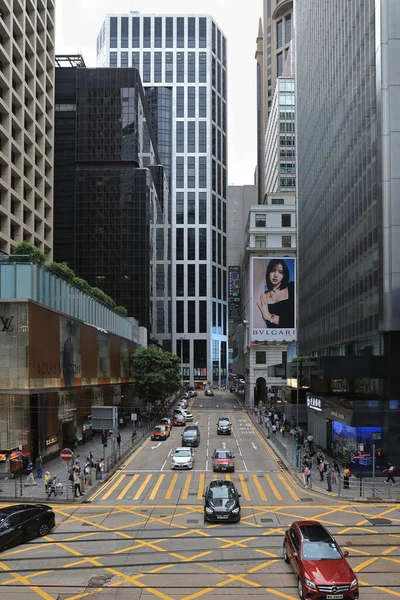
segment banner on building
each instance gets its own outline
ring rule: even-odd
[[[251,341],[266,342],[270,341],[289,342],[296,340],[296,300],[295,296],[296,258],[283,258],[275,257],[252,257],[250,289],[252,295],[250,299],[251,309],[251,318],[250,337]]]
[[[229,316],[229,320],[234,321],[241,321],[241,295],[240,266],[230,266],[228,272],[228,296]]]

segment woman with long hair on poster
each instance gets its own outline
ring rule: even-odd
[[[273,259],[269,261],[266,272],[266,280],[265,291],[261,295],[257,305],[267,328],[289,328],[293,329],[295,327],[294,318],[295,314],[294,309],[294,282],[289,281],[290,277],[289,269],[286,263],[283,259]]]

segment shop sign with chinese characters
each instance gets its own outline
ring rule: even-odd
[[[313,410],[318,411],[322,411],[322,403],[320,398],[310,396],[308,397],[307,398],[307,407]]]

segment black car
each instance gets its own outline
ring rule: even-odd
[[[234,522],[239,522],[241,517],[241,512],[239,499],[241,496],[236,489],[232,481],[224,480],[211,481],[204,494],[204,522],[208,521],[217,522],[221,521]]]
[[[200,431],[198,426],[194,425],[192,426],[187,426],[184,431],[182,435],[182,446],[198,447],[200,443]]]
[[[217,426],[217,434],[223,434],[230,435],[231,433],[231,428],[232,426],[230,421],[228,417],[223,417],[218,419]]]
[[[42,504],[19,504],[21,505],[9,506],[0,508],[0,551],[27,541],[35,537],[47,535],[55,525],[55,515],[50,506]]]

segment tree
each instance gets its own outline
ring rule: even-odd
[[[73,283],[75,276],[74,271],[70,268],[66,262],[59,263],[52,261],[47,267],[50,272],[59,277],[63,279],[69,283]]]
[[[123,317],[127,317],[128,315],[128,310],[123,306],[116,306],[116,308],[114,310],[116,313]]]
[[[131,363],[132,373],[135,379],[137,392],[138,396],[152,402],[159,400],[164,400],[175,392],[180,388],[181,368],[180,359],[175,355],[155,346],[152,345],[146,348],[141,348],[134,353],[131,358]]]
[[[11,255],[14,257],[17,256],[21,256],[21,262],[26,261],[32,260],[38,264],[42,265],[46,262],[46,257],[44,253],[37,247],[30,243],[26,241],[22,241],[17,244],[12,251]]]

